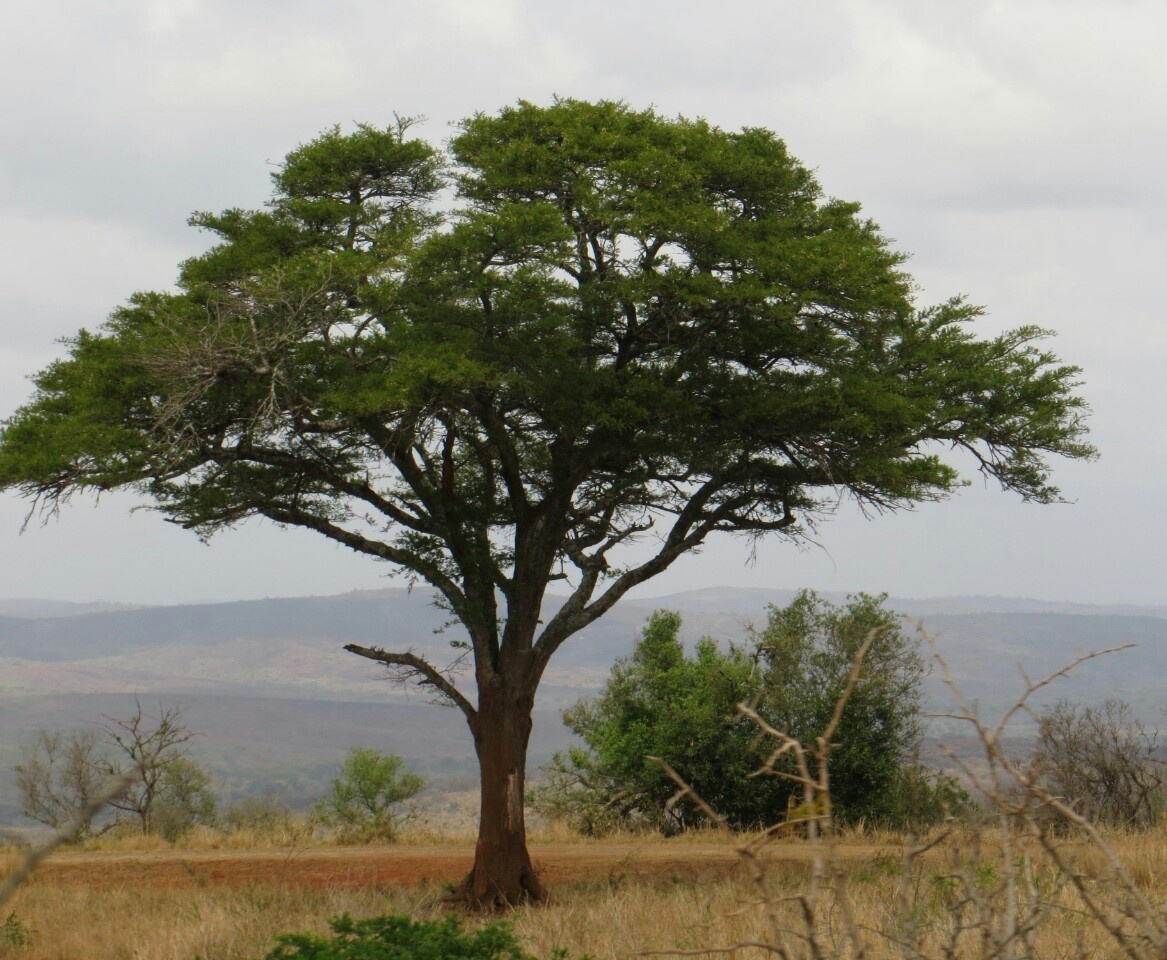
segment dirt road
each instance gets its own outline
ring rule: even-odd
[[[246,886],[250,884],[275,884],[294,887],[356,887],[454,883],[465,877],[473,860],[472,847],[395,845],[389,846],[257,851],[253,850],[161,851],[126,853],[65,853],[54,856],[39,869],[34,881],[108,887]],[[732,844],[652,842],[642,844],[563,844],[531,846],[531,857],[545,882],[558,883],[575,880],[638,879],[647,880],[692,879],[725,876],[741,867]],[[807,864],[813,852],[804,845],[771,846],[766,858],[773,863]],[[839,854],[848,861],[865,860],[887,851],[871,846],[847,846]]]

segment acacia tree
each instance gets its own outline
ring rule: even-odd
[[[961,482],[941,451],[961,447],[985,473],[1030,501],[1058,499],[1047,473],[1047,456],[1088,457],[1075,371],[1041,349],[1035,326],[980,340],[969,329],[979,310],[959,300],[917,310],[902,259],[853,203],[825,199],[813,176],[769,130],[723,131],[702,121],[666,118],[617,103],[560,100],[545,108],[527,103],[463,121],[444,154],[410,135],[409,124],[327,133],[287,155],[267,209],[196,215],[191,222],[218,235],[218,245],[182,264],[176,293],[136,293],[97,333],[81,332],[67,357],[39,373],[35,398],[8,420],[0,444],[0,487],[17,488],[50,511],[77,490],[138,489],[169,519],[206,537],[254,516],[311,530],[429,583],[465,630],[477,696],[461,689],[448,670],[408,652],[347,648],[424,683],[463,712],[473,735],[483,785],[479,841],[463,894],[475,904],[511,903],[545,895],[526,852],[523,806],[525,761],[536,687],[554,651],[626,594],[717,533],[798,538],[805,524],[844,495],[877,512],[943,498]],[[543,619],[544,591],[556,579],[568,589],[567,601]]]

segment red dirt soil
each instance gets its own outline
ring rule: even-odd
[[[380,887],[458,882],[468,874],[473,858],[472,847],[396,846],[256,851],[252,850],[160,851],[125,853],[66,853],[56,855],[41,866],[30,882],[50,884],[80,884],[93,887],[162,887],[276,885],[299,888]],[[563,844],[531,846],[530,853],[543,882],[553,884],[583,880],[633,879],[638,880],[688,880],[726,876],[742,868],[732,844],[674,844],[655,842],[644,844]],[[807,864],[813,854],[809,847],[783,844],[769,849],[765,858],[771,863]],[[849,846],[838,849],[839,858],[851,861],[869,859],[886,850],[870,846]]]

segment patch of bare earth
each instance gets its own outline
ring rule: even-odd
[[[43,864],[33,882],[48,884],[78,884],[102,888],[163,888],[273,884],[295,888],[348,888],[404,886],[458,882],[465,877],[473,861],[473,847],[392,845],[384,846],[251,851],[247,850],[112,852],[64,853]],[[550,844],[530,846],[532,858],[545,884],[616,878],[649,882],[722,878],[741,868],[732,843],[672,844],[657,841],[644,844]],[[814,853],[807,846],[779,845],[767,851],[768,862],[806,864]],[[840,860],[863,861],[887,850],[879,846],[847,846],[839,849]]]

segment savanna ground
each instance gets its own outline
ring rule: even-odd
[[[774,929],[803,930],[808,891],[813,892],[817,948],[804,944],[793,956],[843,956],[856,954],[855,931],[862,933],[869,957],[921,956],[901,948],[909,922],[920,945],[934,944],[939,957],[959,917],[972,924],[958,956],[988,956],[983,935],[1010,911],[1035,918],[1027,956],[1105,957],[1123,955],[1112,935],[1084,908],[1078,886],[1098,894],[1111,883],[1111,867],[1101,851],[1073,836],[1058,843],[1067,858],[1060,868],[1034,843],[1009,840],[989,825],[979,834],[963,826],[931,837],[939,843],[905,862],[912,838],[859,832],[842,836],[825,867],[813,861],[826,851],[800,838],[779,839],[760,848],[761,881],[735,851],[743,839],[713,831],[671,840],[635,835],[590,842],[551,828],[536,833],[531,850],[554,894],[550,905],[518,909],[509,917],[527,950],[541,958],[557,947],[598,960],[656,951],[689,951],[745,958],[777,955],[766,947],[741,947],[729,955],[704,951],[733,944],[773,943]],[[21,888],[0,917],[0,956],[32,960],[171,960],[259,958],[272,948],[276,933],[326,929],[327,918],[347,912],[359,917],[401,912],[422,920],[445,913],[444,894],[469,869],[473,849],[468,835],[407,834],[398,843],[352,847],[319,845],[307,839],[200,833],[171,846],[155,841],[103,841],[55,855]],[[1161,888],[1167,892],[1167,828],[1148,834],[1109,837],[1140,895],[1159,905]],[[1114,887],[1115,921],[1121,924],[1128,891]],[[0,851],[0,875],[16,864],[17,851]]]

